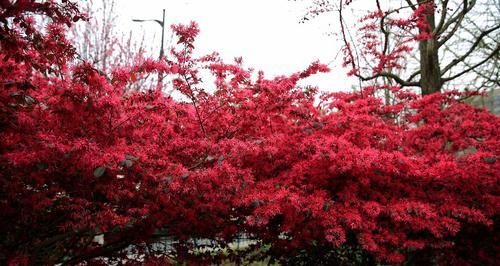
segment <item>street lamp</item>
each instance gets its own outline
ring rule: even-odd
[[[163,9],[163,14],[162,19],[161,21],[156,19],[132,19],[133,22],[147,22],[149,21],[156,22],[160,25],[162,29],[161,40],[160,52],[159,59],[160,60],[163,58],[164,54],[164,35],[165,29],[164,31],[165,21],[165,9]],[[162,87],[163,74],[160,70],[158,73],[158,89],[161,89]]]
[[[132,21],[137,22],[147,22],[149,21],[156,22],[162,27],[161,42],[160,54],[159,59],[162,59],[164,54],[164,35],[165,29],[164,31],[165,21],[165,9],[163,9],[163,16],[161,21],[156,19],[132,19]]]

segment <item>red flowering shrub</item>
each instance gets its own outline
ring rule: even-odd
[[[11,48],[2,38],[0,72],[0,151],[0,262],[15,265],[65,263],[105,264],[119,260],[132,264],[163,265],[177,260],[207,263],[229,259],[237,261],[257,250],[259,256],[286,261],[325,263],[343,263],[339,250],[352,249],[366,257],[363,261],[403,262],[453,264],[496,264],[498,236],[494,233],[498,218],[499,148],[498,117],[460,102],[458,93],[436,94],[420,97],[396,88],[390,88],[397,97],[395,105],[385,105],[375,94],[381,87],[370,87],[356,93],[334,93],[318,96],[316,89],[299,87],[297,81],[329,69],[316,62],[301,73],[266,80],[261,73],[255,80],[238,59],[234,64],[225,64],[215,54],[199,58],[193,57],[194,39],[198,31],[195,24],[173,27],[180,39],[180,47],[163,61],[149,61],[114,71],[112,77],[105,76],[86,64],[69,65],[73,58],[61,27],[51,26],[40,37],[45,46],[38,47],[26,39],[26,46],[36,48],[14,52],[22,55],[16,60]],[[125,91],[127,85],[154,71],[159,71],[171,78],[173,86],[184,96],[177,101],[157,90]],[[258,241],[246,250],[222,252],[241,232]],[[9,32],[18,32],[20,27],[6,20],[23,16],[23,11],[9,16],[10,9],[2,6],[3,28]],[[209,93],[199,75],[208,69],[215,78],[215,91]],[[169,248],[159,248],[166,238],[173,244]],[[46,51],[57,51],[54,57],[48,57]]]

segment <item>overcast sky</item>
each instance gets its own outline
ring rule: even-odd
[[[263,70],[267,77],[284,74],[288,74],[303,70],[312,62],[318,60],[331,66],[333,72],[308,79],[305,83],[318,86],[323,90],[333,91],[349,89],[354,80],[346,76],[346,71],[340,65],[341,54],[339,55],[340,44],[336,38],[327,34],[332,30],[328,20],[334,23],[332,14],[307,23],[298,23],[305,12],[304,2],[296,2],[285,0],[169,0],[116,0],[120,24],[124,31],[132,30],[136,34],[146,34],[146,39],[154,41],[159,51],[161,27],[155,23],[134,23],[131,19],[161,19],[162,9],[166,9],[166,25],[195,21],[199,24],[201,32],[195,44],[198,53],[203,54],[218,51],[224,59],[229,60],[239,56],[243,57],[246,66],[259,70]],[[166,45],[171,38],[171,33],[169,27],[166,33]]]

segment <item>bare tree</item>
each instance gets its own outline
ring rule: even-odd
[[[118,24],[118,16],[116,11],[117,3],[115,0],[90,0],[82,4],[82,10],[86,13],[90,15],[89,21],[80,23],[73,27],[71,32],[73,36],[76,49],[80,59],[84,60],[91,63],[99,70],[107,74],[112,69],[118,66],[122,66],[133,62],[137,62],[143,59],[147,50],[144,39],[144,35],[135,36],[131,31],[127,33],[122,32]]]
[[[362,81],[376,81],[382,78],[401,87],[420,87],[422,94],[429,94],[449,88],[459,88],[475,90],[499,88],[500,1],[496,0],[385,0],[362,1],[344,0],[314,0],[303,20],[308,20],[313,17],[327,13],[333,13],[337,15],[341,40],[345,43],[346,64],[354,70],[350,72]],[[363,10],[369,15],[360,20],[359,14],[352,14],[353,10],[358,11]],[[352,31],[353,17],[358,25],[357,31]],[[425,28],[419,24],[419,18],[426,22]],[[409,52],[406,47],[412,48],[419,53]]]

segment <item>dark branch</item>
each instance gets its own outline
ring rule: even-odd
[[[420,74],[421,70],[419,70],[410,75],[406,81],[409,82],[411,82],[413,79],[414,78],[418,75]]]
[[[415,3],[414,3],[410,0],[406,0],[406,1],[410,7],[414,10],[416,10],[416,6]]]
[[[384,43],[383,52],[381,52],[385,55],[386,54],[389,47],[389,32],[385,29],[384,24],[385,19],[388,15],[389,14],[385,14],[380,20],[379,27],[384,36]],[[379,0],[376,0],[377,7],[379,12],[382,12],[381,6]]]
[[[420,84],[420,82],[416,82],[406,81],[394,74],[389,72],[381,72],[379,73],[369,77],[365,77],[361,75],[357,74],[356,76],[362,80],[363,81],[367,81],[375,79],[375,78],[384,77],[388,78],[393,80],[401,86],[403,87],[414,86],[419,86]]]
[[[443,69],[441,75],[445,74],[448,71],[453,67],[459,63],[465,60],[469,55],[473,53],[481,42],[483,38],[492,32],[498,29],[500,29],[500,24],[494,27],[487,30],[481,32],[481,34],[480,34],[467,52],[461,56],[455,59]]]
[[[454,22],[454,25],[450,32],[438,41],[438,47],[440,47],[450,39],[456,32],[459,28],[461,24],[462,21],[468,12],[470,12],[476,3],[475,0],[471,1],[469,6],[468,0],[464,0],[463,9],[462,7],[462,12],[456,16],[451,18],[445,24],[440,31],[436,34],[437,36],[444,33]]]
[[[443,82],[446,82],[452,80],[461,76],[471,71],[485,63],[495,56],[498,56],[498,54],[500,50],[500,46],[498,44],[496,47],[490,55],[484,59],[470,67],[452,76],[445,78],[443,78]]]
[[[446,0],[442,1],[442,8],[440,20],[438,24],[433,33],[434,34],[435,34],[441,31],[441,29],[444,25],[444,23],[446,19],[447,12],[447,8],[449,0]]]

